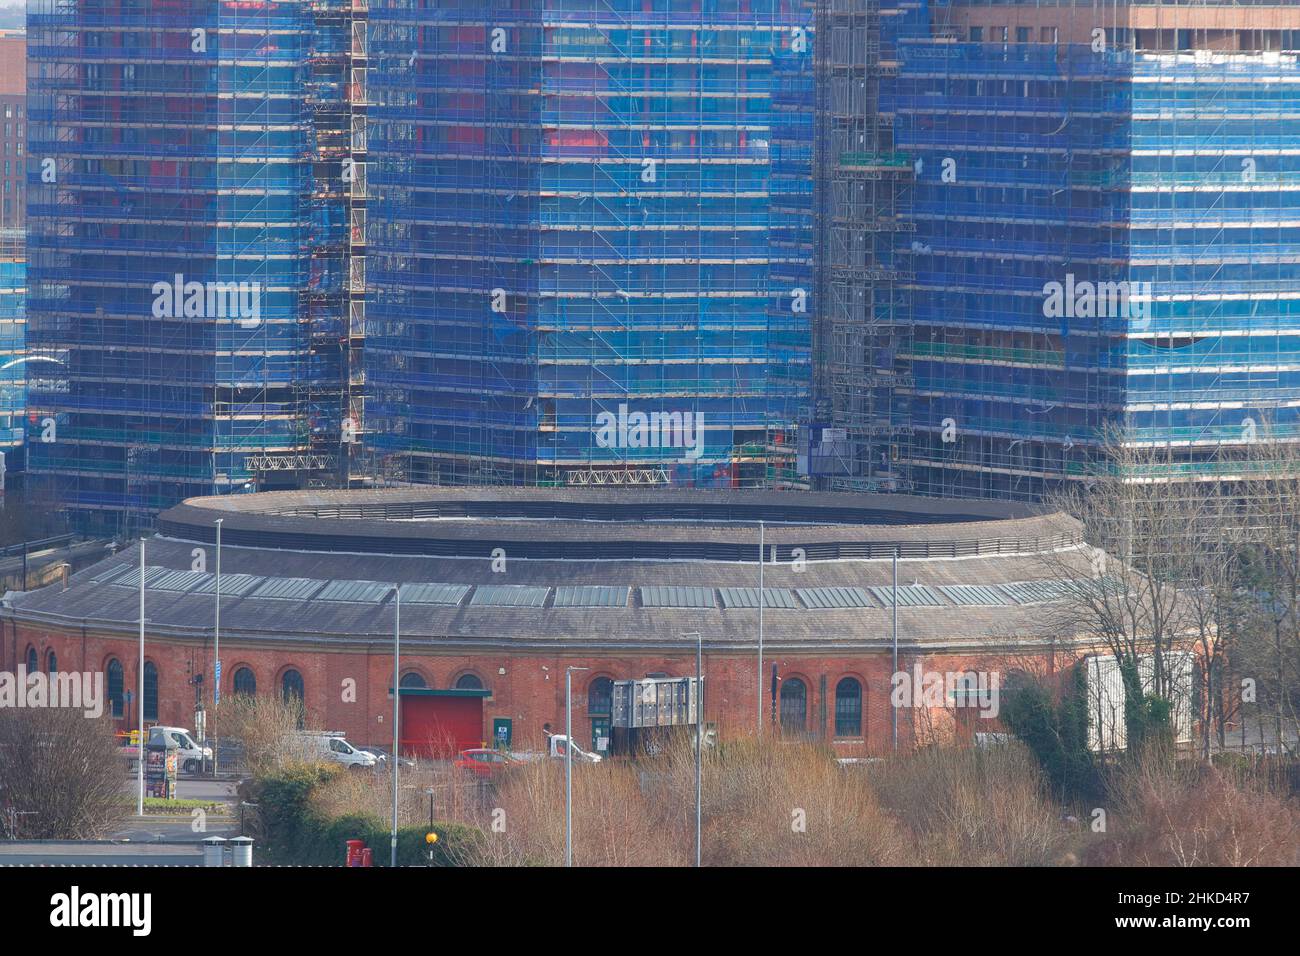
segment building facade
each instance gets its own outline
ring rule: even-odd
[[[887,202],[868,203],[857,221],[873,227],[882,263],[863,283],[878,303],[875,315],[860,320],[832,300],[823,340],[829,343],[828,367],[848,367],[848,391],[867,396],[883,380],[888,400],[879,415],[841,403],[831,421],[850,433],[841,447],[826,441],[821,462],[832,486],[885,487],[938,495],[1034,498],[1063,480],[1088,474],[1112,428],[1129,444],[1173,448],[1173,477],[1216,478],[1225,474],[1220,455],[1268,435],[1294,440],[1300,394],[1296,256],[1290,224],[1300,198],[1300,158],[1289,130],[1300,96],[1300,8],[1284,4],[1095,3],[1090,0],[923,3],[863,0],[883,38],[871,67],[884,142],[871,161],[900,182]],[[884,341],[872,356],[834,341],[836,323],[859,335],[865,328]]]
[[[27,123],[26,114],[26,36],[20,32],[0,30],[0,124],[0,161],[3,165],[0,169],[0,232],[13,229],[22,230],[25,220],[26,199],[25,152]]]
[[[342,179],[351,144],[347,69],[336,61],[352,44],[350,20],[328,3],[271,2],[251,4],[228,0],[125,5],[108,0],[77,4],[35,3],[29,7],[29,346],[49,359],[30,391],[30,412],[36,426],[29,472],[68,508],[78,525],[119,532],[150,522],[154,513],[192,494],[243,490],[339,465],[307,456],[338,441],[346,408],[348,218]]]
[[[385,0],[371,5],[369,185],[372,205],[368,246],[367,434],[377,455],[400,459],[405,478],[430,483],[572,484],[618,482],[725,487],[787,485],[795,481],[795,430],[810,394],[812,207],[812,5],[798,0],[725,0],[713,3],[565,0],[483,5],[451,0]]]
[[[0,232],[0,452],[3,456],[1,491],[12,483],[14,473],[22,471],[25,432],[26,388],[26,317],[26,263],[21,234]]]
[[[26,262],[24,229],[26,210],[25,150],[27,137],[26,92],[26,37],[22,32],[0,31],[0,156],[0,253],[0,454],[4,455],[0,491],[9,486],[24,466],[23,446],[25,431],[26,387]]]
[[[678,489],[425,489],[303,491],[193,499],[161,515],[158,536],[144,541],[145,720],[195,727],[195,705],[211,706],[216,592],[215,519],[221,518],[221,696],[239,693],[297,697],[308,728],[342,730],[357,744],[391,744],[394,632],[401,640],[400,686],[413,696],[481,699],[472,744],[497,739],[504,721],[511,747],[541,747],[544,727],[563,726],[565,668],[588,668],[574,678],[576,731],[585,743],[610,737],[609,689],[613,679],[692,676],[699,635],[706,677],[706,718],[725,738],[750,735],[761,717],[766,729],[825,741],[846,757],[879,754],[892,748],[894,674],[995,674],[999,683],[1020,669],[1051,676],[1090,650],[1087,639],[1059,633],[1052,606],[1072,583],[1094,576],[1094,557],[1072,518],[1008,502],[939,502],[915,497]],[[103,672],[111,715],[127,730],[140,718],[125,694],[137,685],[141,553],[135,546],[49,587],[12,596],[0,610],[0,668]],[[899,705],[901,746],[1000,731],[996,713],[968,708],[960,688],[939,700]],[[765,521],[764,614],[758,610],[759,521]],[[898,554],[898,587],[891,581],[893,555]],[[890,629],[896,615],[898,668]],[[402,736],[413,751],[428,744]]]

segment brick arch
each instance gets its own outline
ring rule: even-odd
[[[591,676],[584,688],[585,702],[584,710],[588,714],[592,714],[591,703],[592,689],[598,681],[607,680],[612,683],[617,679],[612,674],[602,671],[600,671]],[[612,716],[612,686],[611,688],[611,705],[608,711],[602,711],[596,712],[596,716]]]
[[[809,676],[801,671],[793,671],[784,675],[779,675],[779,681],[777,699],[777,724],[783,729],[798,733],[808,731],[812,717],[811,712],[814,695],[815,684]],[[803,686],[802,726],[796,727],[793,723],[794,706],[786,704],[787,697],[786,688],[793,685],[796,680]],[[791,719],[791,725],[788,729],[786,724],[787,706]],[[794,700],[795,696],[792,692],[789,699]]]
[[[466,677],[474,677],[479,683],[479,688],[491,691],[490,685],[479,670],[479,669],[471,667],[461,669],[456,672],[449,682],[449,689],[457,689],[460,681]]]
[[[424,665],[404,665],[399,676],[399,686],[401,686],[401,681],[408,677],[413,675],[417,676],[424,682],[423,686],[427,688],[432,688],[436,687],[436,683],[429,670]]]

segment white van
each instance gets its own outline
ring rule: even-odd
[[[149,744],[154,745],[162,744],[178,749],[177,760],[180,770],[185,773],[194,773],[202,769],[205,761],[212,761],[212,751],[211,747],[202,747],[194,741],[188,728],[156,725],[149,728]]]
[[[379,760],[374,754],[351,745],[340,732],[303,732],[298,735],[307,750],[306,756],[318,759],[332,760],[352,768],[370,768],[375,766]]]

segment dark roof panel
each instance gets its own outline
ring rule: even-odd
[[[758,608],[758,588],[738,587],[724,587],[719,589],[722,599],[724,608]],[[764,608],[796,609],[798,605],[791,590],[783,588],[768,588],[764,587]]]
[[[523,607],[542,607],[550,590],[548,587],[536,587],[513,585],[478,585],[470,601],[470,606]]]
[[[557,586],[553,606],[557,608],[566,607],[599,607],[626,608],[628,601],[629,588],[612,586]]]
[[[713,588],[686,586],[652,586],[639,588],[643,607],[668,608],[716,608],[716,603]]]

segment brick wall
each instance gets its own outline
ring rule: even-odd
[[[690,676],[696,668],[692,649],[668,655],[585,656],[515,652],[491,652],[475,655],[411,647],[403,649],[402,673],[418,672],[429,688],[451,688],[462,675],[472,672],[492,694],[483,704],[483,740],[490,739],[493,718],[511,718],[515,749],[540,748],[544,723],[561,733],[564,722],[564,674],[566,665],[590,668],[574,675],[574,727],[579,743],[591,740],[591,723],[586,710],[588,686],[599,677],[622,679],[663,671],[671,676]],[[385,646],[327,649],[283,643],[253,643],[223,640],[223,696],[232,693],[235,672],[247,666],[254,673],[258,693],[279,693],[284,672],[293,667],[302,674],[309,727],[342,731],[356,744],[391,746],[391,650]],[[798,678],[806,687],[806,727],[812,734],[831,741],[842,756],[882,755],[891,749],[891,654],[885,651],[834,656],[780,653],[765,655],[762,688],[765,726],[772,719],[771,668],[775,662],[781,681]],[[125,688],[136,688],[138,644],[129,638],[35,628],[9,621],[0,644],[0,669],[13,671],[26,657],[28,646],[35,646],[43,667],[49,649],[56,651],[59,670],[104,670],[113,656],[123,664]],[[716,722],[723,738],[751,733],[756,719],[757,654],[750,651],[705,653],[706,721]],[[195,694],[189,679],[197,672],[211,673],[210,642],[146,638],[146,658],[159,668],[159,723],[193,726]],[[943,707],[900,709],[900,743],[970,737],[971,733],[1002,730],[998,723]],[[994,656],[927,655],[922,661],[924,671],[998,671],[1002,674],[1028,665],[1049,673],[1059,664],[1049,657],[1004,659]],[[848,676],[863,685],[863,734],[835,738],[835,689]],[[355,701],[344,701],[345,681],[355,681]],[[911,672],[915,659],[904,654],[899,668]],[[121,719],[123,730],[136,724],[133,710]],[[211,699],[211,686],[204,686],[205,702]]]

